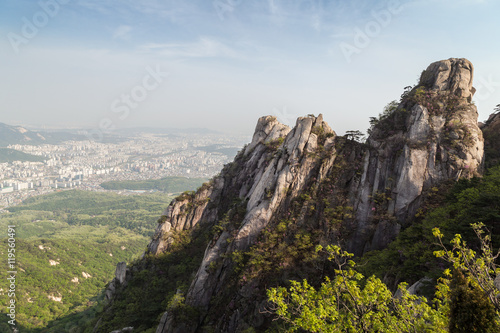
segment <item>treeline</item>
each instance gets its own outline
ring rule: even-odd
[[[155,226],[155,222],[174,197],[161,193],[142,195],[133,195],[125,196],[112,193],[89,192],[74,190],[70,190],[27,199],[22,205],[12,207],[7,210],[15,214],[3,218],[3,224],[12,223],[19,221],[25,222],[20,227],[20,232],[24,233],[26,237],[38,235],[50,235],[50,230],[61,222],[65,223],[71,226],[106,226],[121,227],[147,237],[151,236]],[[27,222],[38,221],[42,223],[31,224]]]
[[[152,180],[130,181],[115,181],[105,182],[101,184],[101,187],[108,190],[155,190],[167,193],[178,193],[190,190],[195,190],[204,183],[208,179],[202,178],[171,177],[167,177],[162,179]]]

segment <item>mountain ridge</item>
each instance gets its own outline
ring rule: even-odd
[[[20,126],[12,126],[4,123],[0,123],[0,147],[5,147],[18,144],[25,145],[54,144],[70,140],[85,140],[85,136],[63,132],[44,132],[32,131]]]
[[[410,225],[427,192],[432,191],[445,181],[482,175],[484,167],[483,154],[484,150],[483,135],[477,124],[477,109],[471,102],[475,90],[472,85],[473,67],[469,60],[452,58],[433,63],[423,71],[418,85],[404,93],[399,103],[393,103],[377,118],[373,119],[367,143],[360,143],[346,137],[339,137],[320,116],[299,117],[293,129],[278,122],[273,116],[259,118],[252,140],[221,173],[194,193],[181,196],[172,201],[163,215],[146,255],[159,256],[174,249],[178,235],[187,233],[197,238],[200,230],[212,230],[205,252],[187,290],[181,291],[185,298],[184,306],[197,311],[190,321],[172,309],[164,313],[156,332],[205,332],[210,328],[220,332],[233,332],[268,326],[270,318],[260,311],[267,301],[261,290],[269,285],[266,279],[285,281],[301,275],[293,267],[302,267],[308,256],[314,257],[314,244],[338,244],[359,256],[369,251],[385,248],[399,233],[401,229]],[[262,244],[267,244],[267,251],[262,251]],[[271,275],[269,270],[281,275]],[[275,259],[281,256],[284,262]]]

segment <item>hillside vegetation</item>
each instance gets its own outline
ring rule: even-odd
[[[177,193],[196,189],[204,183],[208,179],[202,178],[171,177],[167,177],[155,180],[129,181],[115,181],[105,182],[101,184],[101,187],[108,190],[155,190],[167,193]]]
[[[73,332],[94,318],[95,313],[99,308],[98,301],[103,300],[102,291],[106,284],[113,278],[116,264],[122,261],[128,262],[139,257],[143,252],[156,226],[158,218],[172,197],[162,193],[140,195],[122,196],[115,194],[78,191],[63,191],[56,193],[28,199],[21,205],[9,208],[10,213],[2,215],[0,222],[0,230],[7,230],[7,225],[15,225],[16,235],[17,270],[16,292],[18,315],[16,319],[21,332]],[[0,332],[8,332],[7,319],[5,315],[7,283],[5,269],[0,274],[0,285],[3,295],[0,299],[1,313]],[[1,255],[6,255],[7,243],[5,237],[1,241]]]

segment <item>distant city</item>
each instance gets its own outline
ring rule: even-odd
[[[100,186],[103,182],[112,181],[157,179],[170,176],[209,178],[218,173],[224,165],[232,160],[247,138],[212,133],[204,134],[179,134],[171,135],[152,133],[139,133],[127,138],[108,143],[89,141],[66,141],[59,144],[41,144],[37,145],[19,144],[8,145],[7,148],[40,157],[40,161],[12,161],[0,164],[0,210],[20,203],[27,198],[48,193],[57,190],[73,188],[92,191],[106,191]]]

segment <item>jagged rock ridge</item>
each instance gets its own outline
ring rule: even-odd
[[[218,332],[237,332],[249,327],[261,327],[268,320],[260,313],[266,298],[262,291],[268,283],[257,277],[252,281],[236,282],[234,253],[242,253],[256,247],[263,233],[285,220],[289,228],[315,230],[314,242],[337,243],[358,255],[370,250],[383,248],[411,221],[423,198],[423,194],[444,181],[481,174],[483,163],[483,136],[477,125],[477,109],[470,101],[476,89],[472,88],[473,65],[466,59],[450,59],[431,64],[422,74],[418,85],[404,93],[399,103],[391,105],[378,119],[373,119],[368,140],[363,144],[337,135],[323,120],[321,115],[298,118],[293,130],[269,116],[260,118],[252,140],[220,174],[193,194],[186,194],[173,201],[167,209],[148,249],[149,253],[156,255],[170,250],[176,232],[217,227],[186,295],[186,304],[199,310],[199,318],[190,323],[180,322],[171,314],[164,314],[157,332],[203,332],[208,325]],[[296,234],[283,232],[282,242],[292,244],[297,239]],[[222,297],[229,287],[236,292],[226,297]]]

